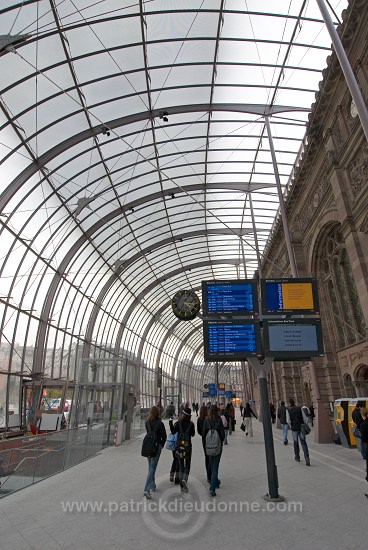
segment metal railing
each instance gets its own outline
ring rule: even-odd
[[[0,451],[2,473],[0,473],[0,497],[4,496],[64,470],[86,460],[100,452],[105,447],[112,444],[116,421],[104,423],[95,423],[72,429],[20,438],[20,446],[5,449]]]

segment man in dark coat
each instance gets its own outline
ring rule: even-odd
[[[364,406],[364,403],[358,401],[353,411],[352,412],[352,419],[358,430],[360,430],[361,423],[363,422],[363,417],[362,419],[361,411]],[[367,459],[367,453],[366,449],[364,445],[362,445],[362,440],[358,437],[356,438],[357,448],[363,459]]]
[[[306,441],[306,437],[301,430],[301,425],[305,423],[301,407],[295,406],[295,402],[294,399],[289,399],[289,403],[290,405],[288,409],[290,420],[290,424],[293,438],[294,446],[295,460],[300,462],[300,456],[299,439],[303,450],[305,460],[307,466],[310,466],[309,450]]]

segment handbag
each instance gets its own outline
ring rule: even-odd
[[[301,431],[304,435],[304,436],[308,435],[311,431],[311,429],[308,424],[304,423],[302,424],[301,425]]]
[[[355,425],[354,424],[353,433],[354,437],[360,439],[361,439],[361,433],[357,426]]]
[[[245,431],[245,426],[243,422],[242,423],[240,426],[240,428],[244,433]]]
[[[175,451],[176,447],[176,443],[178,436],[178,432],[174,434],[170,433],[168,434],[165,446],[166,449],[173,451]]]

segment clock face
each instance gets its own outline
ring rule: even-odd
[[[354,99],[352,99],[350,105],[350,114],[351,118],[355,118],[358,114],[357,108],[355,103]]]
[[[200,309],[200,301],[197,295],[194,291],[190,290],[181,290],[176,293],[172,299],[172,309],[175,316],[181,320],[191,320],[195,318]]]

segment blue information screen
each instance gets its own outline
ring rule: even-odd
[[[202,304],[204,316],[211,316],[223,314],[248,314],[258,313],[258,304],[256,280],[235,280],[231,281],[202,281]]]
[[[268,309],[278,311],[278,312],[283,310],[282,289],[281,283],[269,283],[265,286],[266,302]]]
[[[204,333],[204,340],[205,360],[209,361],[236,360],[245,360],[247,356],[255,356],[260,354],[260,340],[259,323],[256,321],[248,321],[244,320],[239,322],[231,321],[203,321]]]

